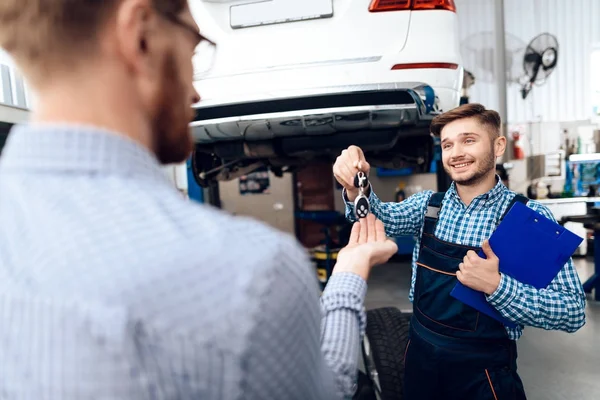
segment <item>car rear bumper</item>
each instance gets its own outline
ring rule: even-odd
[[[197,108],[195,121],[191,123],[192,131],[195,140],[198,144],[237,140],[252,141],[262,141],[283,137],[328,135],[338,133],[355,131],[396,129],[424,124],[430,121],[433,90],[422,83],[388,83],[365,85],[330,87],[325,87],[304,92],[299,91],[280,93],[274,98],[240,102],[223,105],[207,105]]]
[[[195,82],[195,86],[202,99],[198,106],[200,107],[294,96],[305,96],[313,93],[320,93],[327,88],[337,92],[344,86],[350,93],[356,87],[384,85],[403,85],[415,82],[428,84],[436,89],[444,88],[459,91],[462,85],[463,70],[460,64],[460,59],[447,57],[434,58],[427,60],[396,55],[392,57],[369,57],[360,59],[332,60],[309,64],[281,66],[256,70],[247,70],[225,75],[214,75],[205,77]],[[397,70],[392,69],[395,65],[419,62],[437,62],[457,65],[456,69],[442,68],[416,68]]]

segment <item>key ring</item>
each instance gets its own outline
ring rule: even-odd
[[[355,186],[359,188],[359,193],[354,202],[355,215],[357,219],[365,218],[370,212],[370,204],[368,199],[364,192],[367,185],[368,179],[366,175],[363,171],[358,171],[354,181]]]
[[[359,170],[356,176],[355,177],[354,185],[358,188],[366,188],[368,179],[365,174],[364,172]]]

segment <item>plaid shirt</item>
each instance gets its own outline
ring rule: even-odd
[[[541,328],[574,332],[585,324],[585,292],[570,258],[562,270],[546,289],[538,289],[520,282],[502,273],[500,284],[495,292],[487,297],[487,301],[503,315],[519,325],[513,329],[506,327],[509,337],[514,340],[520,338],[525,325]],[[453,183],[445,195],[435,233],[439,239],[466,246],[480,247],[485,239],[490,237],[497,223],[516,194],[499,181],[490,191],[475,198],[469,206],[465,206],[458,194]],[[383,203],[371,189],[369,198],[373,213],[384,222],[388,236],[412,235],[416,237],[416,244],[413,252],[412,275],[409,299],[413,301],[417,267],[416,262],[419,255],[420,241],[427,205],[433,191],[425,191],[414,195],[399,203]],[[555,221],[554,217],[547,207],[535,201],[529,201],[528,206],[551,220]],[[346,216],[350,221],[355,220],[352,204],[343,193],[346,206]]]

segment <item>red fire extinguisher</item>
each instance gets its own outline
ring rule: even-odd
[[[512,132],[513,146],[513,158],[516,159],[524,159],[525,157],[521,135],[519,132],[515,131],[516,132]]]

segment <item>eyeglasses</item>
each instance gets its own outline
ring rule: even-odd
[[[195,38],[198,44],[195,50],[192,60],[194,67],[194,80],[200,79],[208,74],[211,70],[215,62],[217,46],[214,42],[204,36],[195,28],[180,19],[179,17],[172,13],[161,12],[160,14],[162,15],[171,22],[192,34]]]

